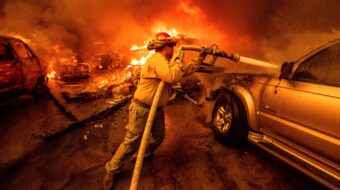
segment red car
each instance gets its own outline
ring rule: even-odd
[[[31,94],[36,97],[41,95],[41,94],[46,88],[47,79],[44,73],[38,58],[31,48],[21,40],[16,38],[4,36],[0,36],[0,104],[3,104],[15,98],[24,94]]]

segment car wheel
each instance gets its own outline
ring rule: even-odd
[[[45,77],[40,77],[37,81],[35,86],[31,93],[35,100],[36,98],[37,100],[42,98],[43,97],[47,95],[49,88],[48,90],[46,79],[45,81]]]
[[[245,113],[243,106],[241,102],[235,95],[227,93],[221,93],[217,98],[213,109],[212,118],[212,122],[211,126],[214,133],[217,139],[221,142],[226,144],[235,145],[243,143],[247,140],[247,136],[248,130]]]

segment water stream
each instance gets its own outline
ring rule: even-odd
[[[250,58],[242,56],[240,56],[240,58],[239,62],[240,62],[256,66],[264,67],[274,69],[278,69],[280,66],[276,64],[271,63],[263,61]]]

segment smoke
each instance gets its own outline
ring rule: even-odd
[[[295,60],[312,50],[332,40],[340,38],[340,14],[338,14],[338,10],[340,10],[340,1],[334,0],[324,0],[326,1],[312,0],[309,1],[305,0],[297,1],[289,0],[270,16],[270,22],[266,27],[271,34],[269,32],[261,43],[262,49],[266,58],[273,61],[280,62],[287,60]]]
[[[318,46],[331,40],[339,37],[340,30],[340,14],[337,13],[340,8],[340,1],[334,0],[287,0],[273,1],[267,0],[249,1],[245,0],[231,1],[215,1],[215,3],[201,0],[199,3],[208,16],[208,20],[214,22],[218,30],[228,35],[224,39],[226,44],[231,43],[230,48],[240,53],[271,61],[278,62],[286,60],[293,60],[299,57]]]
[[[279,1],[263,0],[216,0],[212,1],[200,0],[173,0],[169,1],[149,0],[121,0],[117,1],[107,0],[52,0],[48,1],[42,0],[5,0],[0,2],[0,34],[16,33],[31,39],[34,47],[42,55],[49,55],[52,46],[58,45],[72,49],[82,54],[98,51],[98,44],[105,43],[113,49],[129,48],[132,44],[142,44],[158,31],[174,28],[180,33],[198,38],[202,44],[209,45],[217,43],[221,49],[225,49],[247,55],[272,61],[280,61],[294,59],[310,50],[317,45],[324,43],[333,38],[339,37],[340,19],[340,14],[337,13],[340,8],[340,2],[336,0],[283,0]]]

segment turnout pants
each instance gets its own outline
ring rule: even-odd
[[[108,174],[114,174],[119,172],[124,165],[131,157],[134,154],[138,151],[141,141],[146,123],[149,113],[150,109],[141,106],[134,102],[131,102],[129,109],[129,119],[127,127],[126,125],[127,130],[126,134],[122,142],[112,158],[109,162],[107,162],[105,167]],[[165,132],[164,113],[162,109],[158,109],[156,113],[150,135],[149,140],[149,144],[145,153],[145,155],[151,154],[162,142],[164,138]]]

